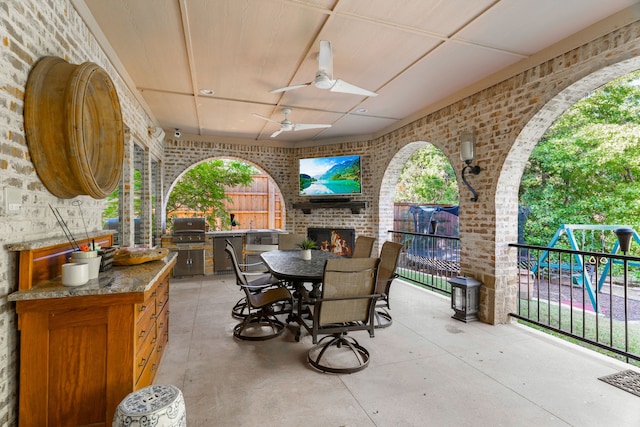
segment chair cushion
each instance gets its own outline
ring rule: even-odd
[[[250,294],[250,303],[252,307],[258,308],[262,308],[266,306],[270,305],[276,302],[281,301],[291,300],[292,296],[290,292],[287,288],[283,287],[268,289],[262,292],[254,294]]]

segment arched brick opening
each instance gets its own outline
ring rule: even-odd
[[[273,177],[259,165],[251,161],[241,157],[225,155],[218,156],[213,156],[195,161],[189,165],[188,165],[178,174],[171,181],[164,196],[162,209],[166,216],[166,210],[169,196],[176,184],[181,178],[186,173],[197,165],[210,161],[219,159],[243,162],[252,166],[263,174],[267,175],[269,180],[273,183],[275,188],[282,203],[282,217],[283,229],[285,228],[286,222],[286,215],[287,211],[281,188]]]
[[[378,240],[380,247],[383,241],[389,240],[388,230],[393,229],[394,223],[394,203],[395,189],[403,168],[406,163],[413,154],[420,149],[428,145],[433,145],[440,150],[442,149],[435,143],[423,141],[416,141],[407,144],[402,147],[393,155],[384,171],[380,187],[378,203],[378,218],[379,216]]]
[[[636,57],[600,69],[582,78],[561,91],[548,102],[530,119],[519,133],[507,155],[497,181],[495,197],[496,215],[496,277],[502,276],[508,278],[509,288],[508,297],[504,298],[506,305],[504,313],[515,311],[517,294],[516,289],[517,270],[516,265],[513,261],[516,256],[515,248],[510,248],[508,245],[517,241],[518,196],[521,176],[531,153],[542,136],[555,120],[571,106],[583,98],[590,92],[615,79],[636,70],[640,69],[640,57]]]

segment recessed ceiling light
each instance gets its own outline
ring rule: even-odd
[[[210,89],[200,89],[199,92],[202,95],[213,95],[214,93],[214,91]]]
[[[366,113],[368,110],[364,108],[360,108],[355,111],[358,113]]]

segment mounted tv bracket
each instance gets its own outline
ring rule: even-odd
[[[367,202],[363,201],[331,202],[326,201],[321,203],[319,202],[312,202],[294,203],[293,206],[294,209],[300,209],[305,214],[310,214],[311,210],[318,209],[339,209],[346,208],[351,210],[352,214],[360,214],[362,210],[368,207]]]

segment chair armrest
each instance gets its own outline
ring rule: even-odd
[[[258,276],[270,273],[267,271],[258,271],[244,272],[243,270],[242,275],[247,276]]]
[[[260,274],[268,273],[268,271],[262,262],[258,262],[256,263],[242,263],[238,264],[238,265],[243,272],[244,273],[246,274],[247,272],[243,271],[250,267],[261,266],[262,266],[266,269],[260,271]]]

